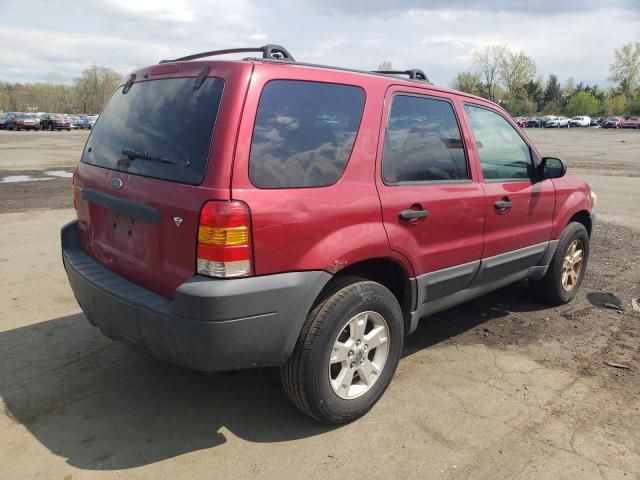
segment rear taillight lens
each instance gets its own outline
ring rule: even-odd
[[[236,201],[225,202],[219,201],[210,201],[205,204],[201,210],[198,231],[197,266],[198,273],[214,277],[231,278],[253,275],[250,220],[249,209],[244,203]]]

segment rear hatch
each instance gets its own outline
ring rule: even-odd
[[[80,164],[74,176],[74,198],[78,219],[80,245],[88,254],[111,270],[163,296],[172,298],[177,286],[194,275],[198,224],[201,207],[207,200],[229,200],[229,183],[233,142],[229,142],[240,114],[241,102],[250,73],[246,66],[230,66],[228,62],[189,62],[184,64],[161,65],[137,73],[136,77],[145,80],[118,88],[100,115],[85,146]]]

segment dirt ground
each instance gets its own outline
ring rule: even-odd
[[[348,426],[327,429],[306,418],[287,402],[274,369],[264,369],[203,377],[147,357],[105,338],[85,321],[68,287],[59,256],[59,227],[74,216],[69,206],[69,179],[0,183],[0,306],[0,479],[160,478],[339,478],[361,474],[368,478],[525,479],[640,479],[640,313],[632,311],[631,298],[640,298],[640,174],[640,132],[576,129],[526,131],[543,154],[564,159],[570,172],[588,180],[600,196],[588,274],[574,302],[551,309],[532,300],[523,282],[423,321],[416,333],[407,339],[404,357],[389,389],[369,415]],[[0,132],[0,179],[17,175],[42,175],[49,170],[73,169],[87,132]],[[604,362],[614,362],[631,368],[613,368]]]

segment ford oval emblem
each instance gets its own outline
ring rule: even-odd
[[[123,187],[123,181],[119,178],[113,178],[111,182],[111,186],[115,189],[119,189]]]

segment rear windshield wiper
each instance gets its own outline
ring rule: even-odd
[[[139,159],[158,162],[168,164],[178,165],[177,161],[164,158],[165,157],[151,155],[146,152],[139,152],[132,149],[125,148],[120,152],[128,157],[129,161]],[[122,159],[117,162],[120,163],[125,160]]]

